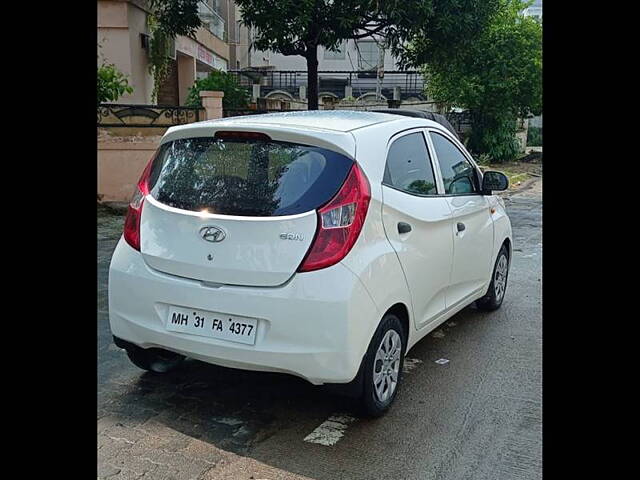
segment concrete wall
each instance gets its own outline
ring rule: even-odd
[[[127,127],[98,129],[98,149],[97,153],[98,179],[98,198],[100,202],[115,203],[128,203],[142,171],[157,149],[162,136],[166,132],[166,128],[140,128],[147,134],[151,130],[157,131],[156,136],[136,134],[134,126],[127,131]],[[224,92],[218,91],[200,91],[204,108],[204,115],[200,118],[212,119],[221,118],[223,114],[222,103]],[[120,136],[114,136],[118,131]]]
[[[129,84],[134,86],[134,93],[122,95],[121,99],[128,103],[144,103],[144,90],[139,88],[136,81],[132,76],[132,63],[130,53],[131,36],[129,31],[128,14],[129,6],[126,2],[116,1],[98,1],[98,43],[100,47],[98,51],[98,66],[102,63],[112,63],[129,78]]]
[[[179,105],[185,105],[189,90],[196,80],[196,62],[194,58],[185,55],[177,54],[178,81]]]
[[[131,6],[129,8],[128,20],[130,43],[131,74],[136,86],[137,92],[134,91],[134,95],[142,101],[137,103],[150,104],[152,100],[153,87],[154,83],[153,78],[149,71],[149,64],[146,51],[141,46],[140,32],[147,32],[147,15],[142,9]]]
[[[249,29],[245,26],[241,25],[239,29],[239,41],[238,45],[235,45],[235,53],[236,63],[233,67],[234,69],[238,69],[238,61],[240,70],[241,69],[249,67],[252,65],[252,59],[256,52],[252,52],[249,47],[250,43]]]
[[[138,139],[134,141],[130,138],[117,138],[111,139],[99,138],[97,155],[98,169],[98,198],[103,202],[128,203],[143,169],[152,157],[159,144],[160,136],[149,139]]]
[[[147,54],[141,46],[140,33],[146,32],[146,12],[139,7],[129,2],[123,1],[110,1],[100,0],[98,4],[98,41],[101,46],[98,50],[100,56],[98,63],[112,63],[128,77],[129,85],[133,87],[133,93],[123,95],[117,102],[124,103],[146,104],[150,103],[153,86],[153,79],[148,70]]]
[[[196,34],[196,40],[203,45],[223,59],[224,68],[220,68],[225,71],[229,68],[228,64],[229,56],[229,45],[204,28],[199,28]]]

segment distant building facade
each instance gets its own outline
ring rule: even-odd
[[[149,33],[147,23],[149,9],[145,0],[98,0],[98,63],[112,63],[128,77],[129,84],[134,88],[133,94],[124,94],[117,102],[132,104],[148,104],[153,103],[151,98],[154,87],[154,79],[149,72],[148,49]],[[231,62],[231,50],[228,40],[229,28],[229,11],[235,12],[235,4],[229,0],[202,0],[199,4],[199,14],[204,26],[198,29],[195,40],[184,36],[178,36],[172,49],[168,76],[159,89],[157,103],[161,105],[184,105],[190,88],[196,79],[205,76],[213,69],[227,71]]]
[[[535,18],[542,23],[542,0],[536,0],[532,5],[523,10],[523,15]]]
[[[362,39],[360,40],[346,40],[341,43],[339,50],[335,52],[327,50],[322,46],[318,48],[318,71],[374,71],[378,66],[380,58],[380,48],[374,39]],[[301,56],[287,56],[273,52],[254,50],[252,54],[250,67],[272,67],[278,70],[307,70],[306,60]],[[384,52],[382,65],[385,71],[397,70],[396,60],[388,52]]]
[[[399,72],[397,61],[388,51],[381,51],[381,39],[365,38],[357,40],[343,40],[336,51],[331,51],[319,46],[318,51],[319,93],[321,97],[333,97],[339,99],[347,97],[359,98],[366,96],[373,101],[378,82],[377,77],[378,72],[384,78],[380,80],[381,95],[383,100],[394,97],[394,88],[401,88],[395,92],[405,99],[409,98],[424,100],[423,76],[416,72],[411,73]],[[237,6],[235,14],[238,23],[235,59],[235,67],[229,69],[237,72],[241,83],[249,88],[259,83],[262,96],[276,96],[284,99],[288,96],[304,100],[308,84],[306,59],[298,55],[286,56],[275,52],[258,50],[253,47],[254,32],[240,23],[241,13]]]

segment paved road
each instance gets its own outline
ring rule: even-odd
[[[107,284],[108,263],[121,229],[122,217],[99,213],[98,244],[98,474],[99,478],[126,479],[312,479],[323,480],[346,479],[541,479],[542,351],[541,288],[541,180],[527,190],[506,199],[514,230],[514,256],[506,298],[500,311],[485,314],[469,306],[416,345],[408,355],[406,380],[390,413],[379,420],[361,420],[350,417],[349,403],[324,389],[287,375],[243,372],[188,360],[176,371],[162,377],[143,372],[129,363],[124,353],[112,344],[108,323]],[[328,435],[335,443],[329,446],[303,440],[330,418]],[[444,366],[434,362],[443,358],[450,360]]]

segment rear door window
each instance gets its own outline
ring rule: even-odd
[[[415,132],[401,137],[393,141],[388,153],[384,176],[383,183],[410,194],[427,195],[433,195],[437,194],[435,177],[423,133]]]
[[[153,164],[150,180],[150,194],[161,203],[176,208],[193,211],[206,211],[217,214],[243,216],[277,216],[298,214],[316,209],[329,201],[338,192],[354,161],[343,155],[323,148],[261,139],[222,139],[205,137],[181,139],[162,145]]]

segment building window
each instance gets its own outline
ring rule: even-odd
[[[198,3],[199,9],[199,16],[204,27],[209,30],[212,34],[224,41],[227,41],[225,29],[225,20],[218,14],[218,5],[217,1],[210,0],[206,1],[203,0]]]
[[[338,51],[330,51],[325,48],[324,53],[324,59],[327,60],[344,60],[346,59],[345,54],[346,49],[346,45],[343,41],[339,47]]]
[[[376,43],[372,41],[364,41],[362,42],[357,42],[358,52],[358,65],[360,70],[369,70],[376,69],[378,65],[379,55],[379,51],[378,47]]]

